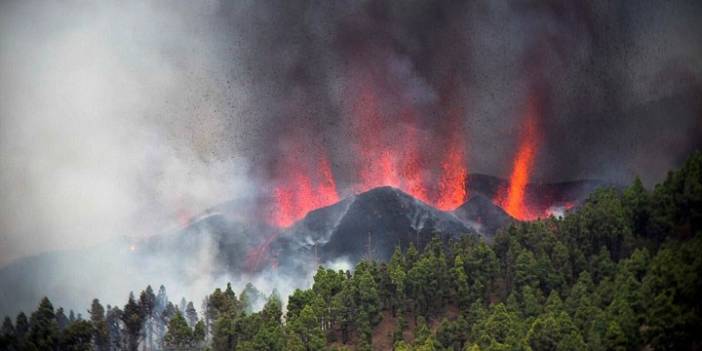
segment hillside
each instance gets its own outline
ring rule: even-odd
[[[623,191],[604,187],[592,193],[582,205],[562,218],[514,223],[499,231],[489,244],[478,235],[459,235],[446,241],[437,235],[419,251],[411,240],[406,250],[398,245],[388,261],[362,260],[351,272],[319,267],[309,288],[292,292],[284,308],[283,299],[276,291],[267,296],[250,284],[237,295],[229,283],[225,289],[217,288],[205,298],[200,314],[192,303],[177,306],[169,302],[163,286],[156,295],[149,286],[137,297],[132,295],[125,306],[104,308],[97,299],[91,304],[89,322],[67,317],[45,298],[28,321],[25,314],[4,321],[1,343],[3,349],[26,349],[35,345],[73,345],[92,340],[108,349],[125,342],[132,350],[142,343],[149,348],[160,348],[153,340],[162,340],[165,349],[265,350],[322,350],[327,349],[394,350],[693,350],[700,346],[702,269],[702,154],[697,153],[679,170],[649,192],[637,181]],[[354,204],[375,199],[388,210],[416,203],[394,189],[386,188],[366,194],[334,210],[341,217],[315,213],[308,216],[306,228],[317,224],[330,230],[329,243],[350,213],[355,221],[377,220],[370,211],[354,209]],[[406,222],[407,216],[389,217]],[[435,218],[438,228],[443,218]],[[371,225],[383,225],[384,219]]]

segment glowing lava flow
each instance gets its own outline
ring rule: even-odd
[[[506,194],[502,194],[495,202],[507,212],[511,216],[520,220],[531,220],[536,219],[541,216],[540,212],[531,210],[526,202],[526,189],[532,171],[537,148],[537,137],[536,118],[538,118],[538,111],[534,101],[530,99],[522,126],[518,151],[514,159],[513,168],[509,180],[509,185],[506,191]]]

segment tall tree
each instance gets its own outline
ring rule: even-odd
[[[70,322],[67,316],[65,315],[64,310],[61,306],[56,311],[55,316],[59,330],[60,331],[62,332],[70,323]]]
[[[93,330],[93,338],[96,350],[99,351],[105,351],[109,350],[109,334],[108,325],[105,316],[105,311],[98,299],[93,299],[90,310],[89,309],[90,320]]]
[[[58,348],[59,334],[58,324],[55,317],[53,306],[47,297],[44,297],[41,301],[37,309],[32,315],[30,319],[29,342],[31,345],[39,350],[55,350]]]
[[[107,305],[107,311],[105,315],[105,321],[107,326],[108,334],[108,350],[121,350],[123,336],[122,329],[120,323],[122,316],[122,311],[116,306],[111,308],[110,305]]]
[[[127,349],[130,351],[137,351],[138,349],[145,313],[136,301],[133,293],[130,293],[128,301],[124,308],[121,318],[125,326],[127,339]]]
[[[190,327],[194,327],[198,320],[198,315],[196,310],[192,301],[190,301],[187,305],[185,312],[187,319],[188,324]]]
[[[170,351],[191,350],[195,347],[195,345],[193,333],[180,311],[178,311],[168,324],[168,331],[164,337],[163,342],[165,349]]]
[[[63,332],[60,341],[60,350],[65,351],[88,351],[92,350],[92,339],[94,332],[92,325],[90,322],[83,320],[79,320],[70,324]]]
[[[12,323],[12,321],[9,317],[5,317],[2,326],[0,330],[0,349],[11,350],[9,351],[17,350],[19,346],[17,340],[15,327]]]
[[[293,351],[314,351],[323,350],[325,347],[325,338],[318,321],[318,319],[312,307],[308,305],[303,308],[295,319],[289,322],[289,327],[290,333],[287,342],[287,349]]]
[[[149,347],[154,347],[153,341],[154,327],[155,320],[156,296],[153,291],[153,290],[149,284],[146,289],[140,293],[139,306],[142,312],[143,318],[144,330],[146,338],[146,342]]]

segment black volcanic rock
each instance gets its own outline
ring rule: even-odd
[[[445,239],[476,232],[452,214],[438,210],[397,189],[389,187],[380,187],[346,199],[338,204],[313,211],[277,240],[272,247],[278,250],[279,257],[284,263],[286,257],[305,253],[316,257],[320,263],[346,257],[351,263],[357,262],[370,254],[373,259],[388,260],[398,244],[405,249],[411,241],[423,247],[435,234]],[[369,253],[369,242],[371,249]]]
[[[511,222],[514,219],[506,213],[502,208],[494,204],[492,200],[483,194],[478,193],[476,194],[471,194],[469,200],[453,212],[455,216],[465,221],[470,224],[480,233],[489,236],[493,234],[500,228]]]

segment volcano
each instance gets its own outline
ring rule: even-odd
[[[429,241],[433,235],[438,235],[446,240],[468,234],[477,234],[475,230],[453,214],[439,210],[395,188],[389,187],[379,187],[345,199],[337,204],[310,212],[306,217],[284,233],[270,246],[273,253],[285,264],[289,264],[287,257],[303,253],[322,263],[344,257],[351,262],[357,262],[364,258],[375,259],[384,261],[390,258],[396,246],[406,248],[411,241],[420,248]]]
[[[229,272],[256,271],[271,266],[299,269],[344,258],[352,264],[366,258],[384,261],[390,258],[396,246],[406,249],[411,242],[421,249],[435,234],[445,241],[465,235],[480,235],[489,239],[501,228],[520,219],[511,217],[494,199],[510,184],[506,180],[486,175],[476,174],[468,177],[471,188],[469,199],[453,211],[443,211],[397,188],[388,186],[373,188],[367,191],[344,198],[330,205],[312,210],[286,228],[279,228],[261,223],[240,223],[241,217],[229,219],[221,215],[208,215],[188,226],[184,231],[186,237],[207,231],[218,250],[218,261],[222,262]],[[525,204],[542,218],[552,215],[562,215],[563,211],[579,204],[597,187],[612,185],[599,181],[582,180],[562,183],[530,183],[525,186]],[[218,206],[217,211],[227,212],[226,206]],[[191,242],[191,238],[173,242]]]

